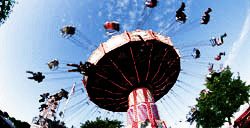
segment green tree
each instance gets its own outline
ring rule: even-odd
[[[96,121],[89,121],[89,120],[87,121],[83,124],[82,124],[80,128],[120,128],[122,127],[121,123],[123,122],[116,120],[109,120],[107,117],[105,120],[101,120],[99,116],[99,119],[97,116]]]
[[[231,72],[229,67],[228,67],[219,73],[213,72],[210,75],[207,79],[206,85],[208,90],[210,91],[203,90],[201,91],[200,96],[197,100],[198,102],[196,106],[196,115],[194,116],[193,117],[191,113],[191,119],[195,121],[197,123],[197,127],[201,126],[205,128],[215,128],[220,127],[226,122],[228,122],[231,126],[231,118],[236,111],[238,110],[241,105],[249,101],[249,93],[250,85],[246,85],[246,83],[241,80],[239,75],[235,78],[234,76],[233,78],[233,73]]]
[[[10,117],[8,113],[6,112],[4,112],[0,110],[0,115],[6,118],[12,122],[14,124],[15,128],[30,128],[30,124],[26,122],[22,122],[21,120],[17,120],[13,117]],[[1,128],[1,124],[0,126]]]
[[[13,0],[0,0],[0,26],[3,22],[4,24],[4,22],[8,17],[11,11],[12,11],[12,7],[14,6],[15,1]]]
[[[14,123],[15,128],[30,128],[30,124],[26,122],[22,122],[21,120],[17,120],[13,117],[9,117],[8,119],[12,122]]]

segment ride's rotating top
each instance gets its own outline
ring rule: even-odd
[[[126,32],[122,34],[111,37],[107,42],[103,43],[93,52],[88,61],[94,65],[90,70],[87,77],[86,87],[90,100],[92,101],[100,107],[110,111],[121,112],[126,112],[128,108],[128,98],[131,92],[136,89],[141,88],[147,88],[150,92],[155,102],[165,95],[172,88],[176,81],[178,77],[180,70],[180,55],[177,49],[175,49],[169,37],[166,37],[158,33],[150,31],[137,30],[132,32]]]

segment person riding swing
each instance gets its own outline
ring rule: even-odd
[[[210,19],[210,15],[209,14],[212,10],[213,9],[209,8],[204,12],[204,15],[200,18],[202,19],[201,24],[207,24],[208,23]]]
[[[178,21],[184,23],[186,22],[187,18],[186,19],[186,14],[183,12],[185,8],[185,4],[186,3],[182,2],[181,6],[176,12],[176,21]]]

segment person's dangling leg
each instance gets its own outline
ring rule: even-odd
[[[70,69],[72,70],[68,70],[68,72],[80,72],[80,70],[78,69]]]
[[[67,66],[78,67],[80,66],[77,64],[67,64]]]
[[[35,74],[31,71],[26,71],[26,73]]]
[[[28,77],[28,79],[34,79],[34,77]]]

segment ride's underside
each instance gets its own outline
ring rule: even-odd
[[[111,111],[126,112],[128,108],[128,96],[133,90],[137,88],[144,87],[148,88],[151,92],[155,100],[155,102],[165,95],[172,87],[175,83],[178,77],[180,70],[180,56],[177,50],[173,46],[169,38],[163,36],[159,34],[148,31],[137,30],[132,32],[127,32],[120,35],[114,36],[106,42],[100,45],[100,47],[95,50],[91,56],[88,61],[95,65],[90,73],[87,78],[87,83],[86,87],[90,100],[92,101],[100,107]]]

